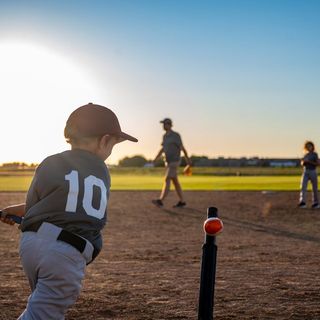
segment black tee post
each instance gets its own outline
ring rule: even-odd
[[[200,289],[199,297],[198,316],[198,320],[213,320],[214,300],[214,296],[215,280],[216,270],[217,248],[215,241],[215,232],[208,234],[206,227],[206,223],[210,220],[214,220],[214,223],[220,223],[220,228],[217,233],[222,230],[222,223],[220,219],[218,219],[218,209],[214,207],[209,207],[207,210],[207,214],[208,218],[205,223],[205,229],[206,233],[205,237],[205,241],[202,247],[202,261],[201,266]],[[209,219],[214,218],[216,219]]]

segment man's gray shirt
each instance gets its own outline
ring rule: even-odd
[[[167,163],[176,162],[180,161],[180,157],[182,145],[182,141],[180,136],[178,133],[171,130],[171,131],[165,133],[163,137],[163,140],[162,145],[164,150],[166,161]]]
[[[85,238],[91,242],[99,252],[102,247],[102,240],[100,232],[106,223],[107,209],[110,187],[110,178],[108,170],[104,162],[94,154],[84,150],[77,149],[66,151],[46,158],[38,167],[35,174],[27,195],[26,206],[26,213],[21,228],[23,232],[27,226],[40,222],[48,222]]]

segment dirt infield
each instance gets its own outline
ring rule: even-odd
[[[171,209],[175,199],[173,193],[169,198],[165,209],[154,208],[149,201],[158,194],[153,192],[113,192],[110,200],[108,225],[104,233],[104,250],[93,264],[88,267],[82,292],[76,304],[67,315],[66,319],[127,319],[149,320],[172,319],[197,319],[197,310],[201,253],[201,247],[204,236],[202,228],[207,206],[217,206],[226,227],[218,239],[218,260],[215,299],[215,319],[320,319],[320,210],[296,209],[297,194],[289,192],[264,194],[260,192],[187,192],[188,207],[184,209]],[[23,310],[30,292],[18,259],[18,244],[19,230],[0,223],[0,256],[1,262],[0,285],[0,320],[16,319]],[[25,200],[23,193],[0,193],[0,207]]]

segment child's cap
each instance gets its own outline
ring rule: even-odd
[[[110,135],[114,135],[121,138],[135,142],[137,142],[137,139],[123,132],[122,131],[117,117],[114,112],[107,108],[103,106],[98,105],[91,103],[80,107],[73,111],[70,115],[68,119],[66,124],[66,128],[75,128],[78,134],[84,137],[96,136],[100,136],[108,134]]]

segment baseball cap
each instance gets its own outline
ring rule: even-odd
[[[171,125],[172,125],[172,120],[169,118],[165,118],[159,122],[162,123],[167,123]]]
[[[79,136],[85,137],[105,135],[107,134],[116,136],[130,141],[137,142],[138,140],[130,135],[122,131],[117,117],[113,111],[103,106],[91,103],[85,105],[78,108],[71,113],[66,123],[65,131],[65,135],[68,135],[68,128],[73,128],[72,131],[76,131]]]

